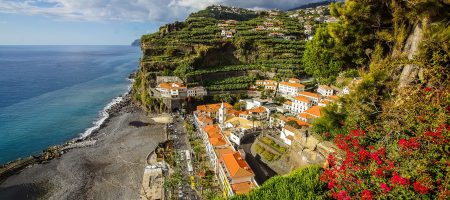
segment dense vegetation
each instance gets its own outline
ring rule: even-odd
[[[365,199],[448,199],[450,195],[449,155],[450,93],[450,53],[449,4],[431,0],[410,1],[385,0],[381,1],[347,1],[343,4],[333,4],[331,12],[340,18],[339,23],[329,25],[318,30],[314,39],[307,45],[303,59],[306,72],[311,74],[322,82],[334,82],[340,78],[339,73],[355,68],[363,79],[352,87],[352,93],[342,98],[338,105],[323,108],[324,115],[313,123],[314,131],[334,141],[343,153],[328,158],[330,168],[322,175],[322,179],[328,186],[327,196],[336,199],[360,198]]]
[[[141,102],[145,104],[141,95],[148,86],[154,86],[156,75],[173,75],[178,76],[184,80],[188,86],[204,85],[209,91],[223,92],[234,90],[247,90],[256,78],[265,78],[275,75],[275,79],[305,75],[301,66],[301,60],[304,49],[305,39],[303,24],[298,22],[297,18],[290,18],[287,13],[283,12],[276,16],[270,16],[268,12],[257,12],[244,9],[219,6],[212,6],[191,15],[184,21],[172,23],[161,27],[159,32],[141,36],[143,55],[138,77],[145,80],[134,84],[148,84],[144,86],[135,86],[137,92]],[[255,30],[256,26],[264,25],[265,21],[272,23],[277,30]],[[228,31],[235,30],[232,38],[226,38],[221,35],[222,30]],[[293,37],[287,38],[271,36],[272,31]],[[235,23],[225,21],[231,19],[239,20]],[[218,26],[225,24],[224,27]]]
[[[319,166],[310,166],[305,168],[304,168],[293,171],[290,175],[286,176],[277,176],[272,178],[267,181],[260,187],[252,191],[246,196],[236,196],[230,199],[234,200],[255,199],[253,200],[268,199],[323,199],[323,192],[326,186],[321,182],[319,178],[322,171]]]

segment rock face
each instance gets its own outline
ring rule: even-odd
[[[304,129],[302,134],[296,135],[294,144],[292,146],[292,151],[290,156],[292,163],[292,168],[295,169],[300,167],[309,165],[313,164],[324,165],[326,162],[326,158],[332,153],[337,153],[336,156],[338,159],[342,158],[339,150],[332,142],[326,141],[321,142],[317,136],[305,134],[307,133]]]
[[[300,144],[306,148],[310,150],[315,150],[317,145],[318,143],[319,145],[319,140],[312,136],[308,136],[310,137],[307,137],[300,141]]]
[[[324,160],[325,162],[325,157],[319,153],[319,152],[308,149],[306,149],[302,151],[301,156],[303,162],[310,164],[323,164]]]
[[[317,151],[321,153],[322,155],[327,156],[332,153],[337,152],[338,149],[337,148],[334,144],[328,141],[326,141],[319,143],[317,146]]]
[[[131,46],[140,46],[141,44],[141,43],[140,39],[138,39],[134,40],[131,44]]]
[[[183,23],[181,22],[176,21],[176,22],[168,24],[163,27],[160,28],[160,35],[163,36],[171,32],[181,30],[183,27]]]
[[[423,27],[425,23],[426,25],[426,19],[425,22],[420,22],[416,25],[412,34],[410,34],[407,40],[403,50],[403,53],[407,55],[408,60],[413,60],[414,58],[418,53],[419,46],[421,42],[423,39]],[[399,90],[410,85],[419,78],[418,77],[418,76],[421,70],[417,65],[413,64],[408,64],[403,67],[403,68],[399,81],[399,87],[398,85]]]

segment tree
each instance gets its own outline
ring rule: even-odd
[[[314,120],[312,124],[312,130],[316,133],[322,134],[326,133],[330,133],[333,134],[326,137],[333,136],[333,137],[340,131],[344,125],[345,124],[343,124],[346,118],[346,114],[341,110],[337,104],[333,103],[331,103],[331,104],[321,109],[321,117]]]
[[[235,110],[245,110],[246,106],[246,102],[245,101],[242,101],[235,103],[233,107]]]
[[[285,101],[286,103],[286,98],[285,98],[281,96],[276,96],[274,100],[277,105],[282,105]]]

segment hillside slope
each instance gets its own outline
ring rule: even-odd
[[[450,145],[450,26],[450,3],[430,0],[404,1],[394,0],[372,1],[358,1],[348,0],[343,4],[332,4],[331,13],[340,19],[340,23],[330,24],[317,30],[313,40],[306,45],[303,61],[305,71],[321,82],[339,84],[350,73],[363,78],[351,87],[352,93],[343,97],[336,106],[324,107],[322,117],[313,122],[313,131],[334,142],[345,153],[342,161],[331,155],[328,159],[328,165],[320,180],[327,184],[326,197],[337,199],[448,199],[450,195],[449,185],[450,181],[449,165]],[[275,193],[276,191],[266,190],[265,193]]]
[[[149,85],[154,85],[156,75],[172,75],[179,76],[190,86],[202,85],[207,87],[208,91],[225,91],[247,89],[256,78],[263,77],[274,77],[278,79],[288,77],[304,75],[300,64],[305,42],[305,38],[303,25],[295,18],[291,18],[284,12],[271,13],[267,12],[259,12],[242,9],[219,6],[211,6],[204,10],[191,14],[184,22],[175,22],[164,26],[156,33],[145,35],[141,37],[143,56],[137,82],[141,85],[134,87],[143,89]],[[258,25],[265,28],[257,29]],[[222,35],[222,32],[231,36]],[[145,90],[136,90],[141,93]],[[235,19],[240,21],[229,21]]]

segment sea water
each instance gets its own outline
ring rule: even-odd
[[[60,144],[74,138],[86,136],[105,119],[104,108],[114,102],[121,101],[117,97],[127,92],[131,83],[127,78],[130,73],[137,69],[140,56],[140,47],[122,46],[0,46],[0,164],[22,157],[37,154],[49,146]]]

